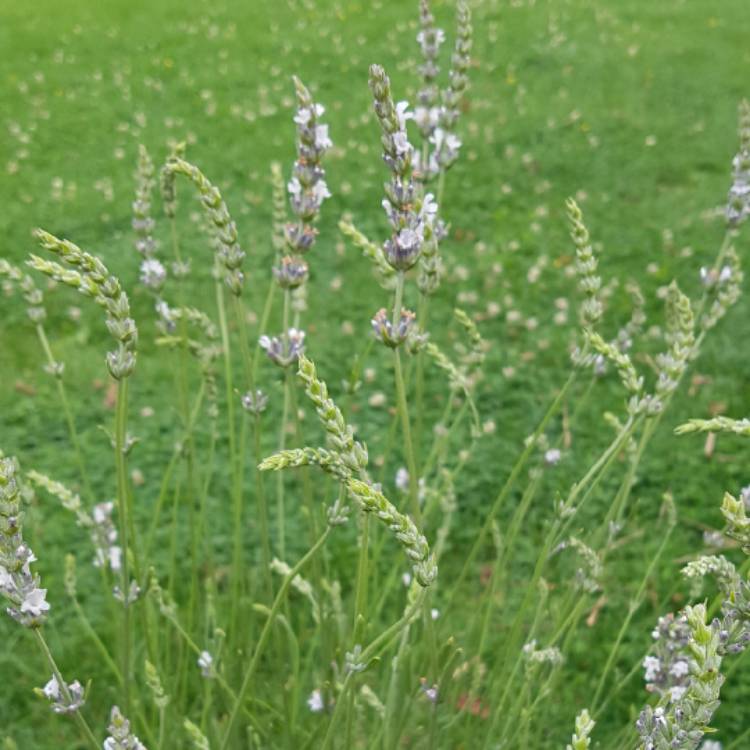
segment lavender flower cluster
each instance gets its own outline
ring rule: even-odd
[[[12,458],[0,458],[0,591],[10,603],[6,610],[10,617],[26,627],[39,627],[45,620],[50,607],[46,599],[46,589],[39,588],[40,580],[38,575],[31,572],[30,566],[36,559],[31,549],[23,540],[22,531],[23,514],[20,507],[21,497],[16,477],[19,470],[16,460]]]
[[[422,0],[420,7],[420,30],[416,36],[424,61],[419,67],[422,84],[417,96],[419,105],[415,110],[415,120],[425,142],[424,152],[415,155],[415,168],[423,181],[429,181],[451,167],[456,161],[462,144],[455,131],[460,112],[461,99],[468,85],[468,72],[472,42],[472,31],[470,10],[466,2],[459,2],[457,9],[457,36],[451,60],[448,86],[441,92],[436,81],[439,71],[437,60],[440,46],[446,39],[444,30],[437,28],[427,0]]]
[[[729,191],[726,213],[728,224],[732,227],[737,227],[750,216],[750,102],[745,100],[740,104],[739,113],[740,122],[739,126],[740,148],[732,162],[733,176],[733,181]]]

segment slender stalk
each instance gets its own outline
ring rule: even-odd
[[[39,628],[32,628],[38,643],[59,685],[65,699],[67,703],[72,703],[71,695],[44,637]],[[74,719],[86,740],[95,750],[99,750],[100,745],[85,719],[78,709],[72,713]]]
[[[295,565],[285,577],[277,593],[266,621],[260,635],[250,663],[245,673],[242,684],[233,705],[228,723],[220,745],[220,750],[226,750],[230,742],[240,709],[247,697],[253,677],[260,661],[260,657],[265,649],[277,614],[284,602],[292,580],[325,543],[331,530],[329,525],[315,544]]]
[[[130,581],[129,571],[130,533],[132,521],[128,500],[126,472],[125,441],[126,431],[127,379],[117,381],[116,413],[115,420],[115,459],[117,479],[117,500],[121,542],[123,551],[121,565],[121,590],[123,597],[122,634],[122,674],[124,678],[123,693],[123,700],[126,716],[130,710],[130,685],[132,680],[131,657],[131,633],[130,608],[128,600]]]
[[[633,616],[641,604],[648,581],[670,538],[674,525],[669,524],[658,550],[651,560],[635,596],[628,609],[627,614],[622,623],[616,639],[611,649],[604,669],[601,675],[591,703],[592,711],[596,712],[602,692],[606,684],[607,677],[612,668],[620,646],[629,626]]]
[[[366,621],[366,608],[368,584],[368,568],[369,556],[368,552],[370,513],[364,513],[362,520],[362,525],[359,546],[359,556],[355,588],[354,611],[351,646],[355,645],[360,635],[361,624]]]
[[[542,434],[548,423],[560,407],[565,397],[572,386],[578,374],[578,370],[574,369],[552,402],[529,439],[524,449],[517,460],[492,505],[466,559],[459,575],[452,587],[452,593],[448,603],[449,607],[453,604],[457,593],[461,591],[462,585],[475,559],[485,540],[493,521],[497,516],[526,463],[534,450],[537,439]]]
[[[84,461],[78,434],[62,376],[55,377],[59,400],[62,406],[71,442],[73,446],[75,459],[87,498],[93,502],[95,498]],[[40,322],[35,325],[37,335],[47,360],[47,364],[51,367],[56,363],[49,344],[44,327]]]
[[[426,591],[422,589],[415,600],[400,619],[385,630],[360,654],[359,659],[360,664],[367,664],[378,654],[382,647],[383,651],[392,639],[407,628],[414,616],[423,606]],[[343,712],[342,706],[346,704],[345,698],[353,683],[356,672],[349,672],[346,677],[329,724],[321,749],[326,750],[330,747],[337,727]]]

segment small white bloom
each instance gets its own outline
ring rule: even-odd
[[[560,460],[562,455],[560,450],[555,448],[551,448],[546,451],[544,455],[544,459],[546,464],[550,466],[556,465]]]
[[[316,203],[320,204],[325,199],[332,196],[327,187],[326,182],[322,179],[315,183],[311,190],[313,198],[315,199]]]
[[[420,213],[420,215],[424,220],[429,221],[433,220],[436,216],[438,211],[438,205],[432,193],[427,193],[424,197]]]
[[[687,660],[680,659],[673,664],[670,669],[670,674],[678,678],[687,675],[689,671],[689,666]]]
[[[398,155],[403,155],[409,152],[411,148],[406,132],[402,130],[393,134],[392,138],[394,147]]]
[[[411,584],[412,578],[411,574],[407,572],[402,574],[402,582],[405,587],[407,587]]]
[[[60,687],[57,678],[53,675],[46,685],[44,687],[42,691],[46,698],[51,700],[55,700],[59,699],[60,695]]]
[[[166,270],[162,264],[157,260],[153,258],[149,258],[142,262],[140,268],[140,281],[146,286],[152,289],[160,289],[163,285],[166,279]]]
[[[46,601],[46,597],[47,589],[34,588],[26,594],[20,608],[20,612],[29,614],[33,617],[38,617],[44,612],[50,610],[50,605]]]
[[[300,197],[302,191],[302,187],[297,177],[292,177],[287,184],[287,190],[293,197],[298,198]]]
[[[395,104],[396,114],[398,121],[400,130],[404,131],[406,127],[406,122],[414,117],[413,113],[408,112],[409,102],[404,100]]]
[[[407,492],[409,485],[409,475],[408,470],[404,467],[402,467],[397,470],[395,480],[395,484],[398,489],[403,492]]]
[[[439,618],[440,614],[439,610],[435,608],[432,608],[430,614],[431,614],[431,618],[432,620],[436,620]]]
[[[213,665],[213,657],[208,651],[204,650],[201,653],[197,661],[199,667],[200,667],[202,676],[206,678],[211,678],[214,676]]]
[[[322,693],[319,689],[314,689],[308,698],[307,704],[311,712],[318,713],[324,710],[324,705]]]
[[[645,669],[645,680],[648,682],[655,680],[659,675],[661,668],[661,661],[656,656],[649,655],[644,658],[643,665]]]
[[[322,151],[331,148],[333,144],[329,136],[329,125],[317,125],[315,129],[315,147]]]

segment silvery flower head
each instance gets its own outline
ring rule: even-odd
[[[385,256],[389,264],[396,270],[403,271],[410,269],[415,265],[419,257],[424,239],[424,225],[420,220],[412,227],[407,226],[401,229],[385,242],[383,247]]]
[[[405,342],[408,338],[411,332],[416,317],[414,313],[405,309],[400,312],[399,322],[394,326],[386,310],[382,307],[371,320],[373,331],[377,339],[390,348],[396,348]]]
[[[439,168],[447,169],[454,164],[458,157],[460,148],[462,144],[461,140],[453,133],[437,127],[430,138],[430,142],[434,147],[435,155]]]
[[[316,173],[315,178],[308,187],[304,188],[297,176],[292,177],[287,186],[292,207],[295,213],[304,221],[311,221],[316,218],[324,200],[332,196],[323,177]]]
[[[739,108],[739,128],[740,144],[739,151],[732,161],[732,184],[730,188],[727,204],[726,213],[727,220],[730,227],[737,227],[750,216],[750,104],[746,101],[742,101]]]
[[[114,706],[111,711],[108,729],[110,736],[106,738],[103,744],[103,750],[147,750],[137,737],[131,732],[130,723],[122,714],[117,706]]]
[[[272,361],[280,367],[287,367],[296,361],[300,354],[304,353],[304,348],[305,332],[294,328],[290,328],[285,336],[277,337],[270,337],[266,335],[261,336],[259,340],[259,344],[264,350]]]
[[[296,253],[303,254],[309,251],[314,243],[318,233],[317,229],[307,224],[302,225],[294,223],[290,223],[285,226],[284,230],[285,238],[291,250]]]
[[[273,268],[273,273],[276,280],[280,287],[284,289],[292,289],[300,286],[306,281],[308,274],[308,266],[306,262],[300,258],[291,256],[285,256],[281,260],[279,265]]]
[[[140,270],[140,280],[145,286],[158,292],[162,287],[166,279],[166,270],[160,261],[153,258],[148,258],[141,263]]]
[[[265,411],[268,403],[268,397],[260,389],[253,391],[249,391],[242,395],[241,399],[242,407],[250,413],[258,415]]]
[[[94,563],[95,567],[104,567],[108,566],[114,571],[121,570],[122,549],[117,543],[118,533],[112,519],[114,505],[112,501],[99,503],[94,506],[92,516],[95,525],[91,528],[91,536],[96,552]]]
[[[51,709],[58,714],[71,714],[76,712],[85,704],[85,696],[83,687],[77,680],[71,683],[61,686],[56,676],[53,675],[43,688],[36,691],[49,700]]]

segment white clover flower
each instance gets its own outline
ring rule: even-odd
[[[324,711],[324,703],[322,693],[319,689],[314,689],[307,700],[307,704],[310,711],[314,713],[318,713]]]

